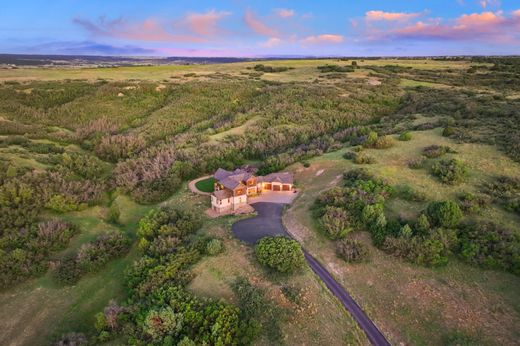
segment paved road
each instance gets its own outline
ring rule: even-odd
[[[274,203],[260,202],[252,204],[258,215],[255,217],[238,221],[232,225],[232,231],[236,237],[250,244],[254,244],[260,239],[266,236],[281,235],[290,236],[282,223],[282,217],[283,205]],[[320,278],[334,295],[337,297],[365,333],[372,344],[378,346],[386,346],[390,344],[379,330],[363,311],[350,295],[315,258],[305,251],[304,252],[305,258],[310,267]]]

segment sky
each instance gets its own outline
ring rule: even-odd
[[[292,56],[419,56],[442,55],[507,55],[520,54],[520,0],[338,0],[269,0],[255,1],[233,0],[221,1],[199,0],[184,1],[166,0],[19,0],[15,1],[3,1],[0,11],[0,53],[114,55],[139,56],[221,56],[231,57]]]

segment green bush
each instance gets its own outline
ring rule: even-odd
[[[341,258],[347,262],[355,263],[362,262],[368,260],[369,256],[369,251],[367,246],[361,242],[356,240],[348,239],[343,239],[336,242],[336,254]]]
[[[224,249],[222,241],[218,239],[211,239],[206,245],[206,253],[209,255],[213,256],[221,253]]]
[[[421,169],[425,167],[426,161],[424,158],[416,158],[418,159],[413,159],[407,162],[409,163],[407,164],[410,169]]]
[[[446,154],[447,153],[455,153],[455,151],[449,147],[448,146],[430,145],[432,146],[425,147],[423,150],[423,155],[429,158],[437,158],[442,156]]]
[[[431,202],[428,206],[426,211],[430,221],[434,225],[440,227],[444,227],[449,228],[457,226],[463,216],[462,212],[457,203],[450,201],[439,201],[435,202]]]
[[[345,237],[348,233],[352,231],[352,221],[346,210],[341,208],[330,206],[326,206],[324,213],[320,220],[321,225],[324,230],[329,238],[334,239],[340,239]]]
[[[383,137],[378,137],[373,144],[373,147],[377,149],[386,149],[391,147],[395,145],[394,139],[390,136],[381,136]]]
[[[449,160],[442,160],[436,163],[432,167],[432,174],[440,179],[444,183],[448,184],[453,185],[463,182],[468,175],[468,169],[466,165],[460,161],[456,159],[451,159]]]
[[[64,258],[57,268],[55,274],[56,279],[61,282],[67,284],[72,284],[78,281],[83,274],[96,271],[102,266],[112,259],[120,256],[128,250],[130,244],[128,239],[119,231],[112,231],[101,234],[94,241],[83,244],[76,253],[70,254]]]
[[[303,252],[300,245],[297,241],[288,238],[284,236],[276,236],[272,237],[267,237],[260,239],[255,247],[256,256],[260,263],[270,268],[282,273],[290,273],[302,267],[305,264]]]
[[[109,209],[107,215],[107,220],[109,223],[118,224],[119,224],[120,216],[120,210],[117,204],[112,204]]]
[[[359,152],[354,155],[353,162],[357,164],[372,164],[376,162],[374,157],[369,154],[365,152]]]
[[[407,131],[402,133],[399,135],[399,140],[402,141],[410,141],[412,138],[412,136],[411,132]]]
[[[464,193],[459,196],[459,205],[461,209],[466,213],[479,213],[483,209],[489,204],[489,199],[484,195],[469,193]]]
[[[449,137],[455,134],[456,132],[455,128],[450,126],[448,126],[444,128],[442,134],[445,137]]]
[[[470,222],[459,228],[459,237],[460,247],[459,252],[461,257],[468,262],[488,268],[506,270],[520,276],[520,236],[516,233],[490,222]]]

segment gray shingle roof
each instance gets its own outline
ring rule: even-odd
[[[267,183],[278,182],[284,184],[293,184],[294,179],[292,174],[288,172],[280,172],[278,173],[272,173],[265,176],[262,179],[263,182],[269,182]]]
[[[232,192],[229,190],[226,189],[222,190],[218,190],[213,192],[214,196],[218,199],[216,200],[220,200],[232,197]]]

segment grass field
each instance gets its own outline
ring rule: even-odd
[[[247,69],[252,67],[259,62],[239,62],[241,63],[206,65],[186,65],[121,67],[107,68],[23,68],[8,70],[0,70],[0,80],[17,80],[21,81],[40,80],[84,79],[94,81],[98,79],[115,80],[140,80],[163,81],[178,81],[196,79],[203,79],[213,76],[228,74],[236,77],[245,76],[240,73],[252,71]],[[271,66],[282,66],[291,67],[295,69],[279,73],[266,73],[262,75],[261,79],[281,81],[310,81],[320,76],[317,66],[328,64],[350,65],[352,61],[339,61],[335,59],[321,59],[319,60],[285,60],[265,61],[261,63]],[[413,60],[403,59],[379,59],[375,60],[357,60],[360,70],[364,71],[363,66],[376,66],[395,65],[403,67],[411,67],[415,69],[429,69],[433,70],[452,69],[467,69],[472,64],[468,61],[440,61],[424,59]]]
[[[94,315],[103,309],[110,299],[121,300],[125,298],[125,290],[123,286],[124,271],[137,257],[137,250],[134,246],[125,257],[109,262],[101,271],[86,275],[75,286],[61,286],[52,277],[52,271],[41,277],[32,280],[7,290],[0,292],[0,327],[3,331],[0,335],[0,345],[40,345],[50,343],[64,333],[71,331],[88,332],[92,330],[94,321]],[[71,243],[69,248],[56,255],[56,259],[63,257],[65,253],[78,248],[81,244],[93,240],[97,234],[114,226],[103,222],[106,211],[103,207],[94,207],[83,211],[67,214],[64,219],[71,221],[80,226],[81,232]],[[125,196],[118,196],[114,201],[120,206],[121,214],[122,230],[129,233],[133,236],[139,219],[150,207],[137,205]]]
[[[284,223],[305,245],[309,251],[317,256],[356,299],[381,328],[393,344],[415,344],[420,345],[443,344],[448,337],[457,333],[468,335],[482,344],[514,344],[519,337],[518,328],[520,321],[520,300],[517,294],[520,283],[520,278],[508,273],[485,270],[470,266],[453,259],[446,267],[431,269],[412,265],[385,254],[371,245],[370,237],[365,233],[351,234],[370,246],[372,257],[369,263],[350,265],[335,257],[334,244],[318,231],[309,209],[319,193],[339,183],[343,172],[360,166],[342,158],[344,149],[310,160],[310,168],[304,168],[299,164],[291,168],[302,191],[295,203],[284,216]],[[407,184],[423,193],[431,200],[452,198],[461,191],[474,191],[480,183],[493,174],[513,174],[520,171],[520,167],[491,146],[472,144],[457,144],[441,136],[439,130],[414,132],[412,142],[397,142],[395,147],[384,150],[366,150],[377,159],[375,164],[362,166],[377,176],[383,177],[393,184]],[[457,156],[470,166],[471,175],[467,183],[455,187],[442,185],[425,170],[412,170],[406,167],[406,161],[418,157],[422,148],[432,144],[450,145],[458,152]],[[518,225],[520,221],[518,217],[497,207],[491,207],[483,213],[482,218],[501,223],[519,232]],[[424,208],[424,204],[394,200],[391,206],[395,213],[403,213],[405,218],[414,215]]]
[[[209,177],[209,178],[202,180],[198,181],[195,185],[196,188],[201,191],[209,193],[214,191],[214,186],[215,180],[213,177]]]

